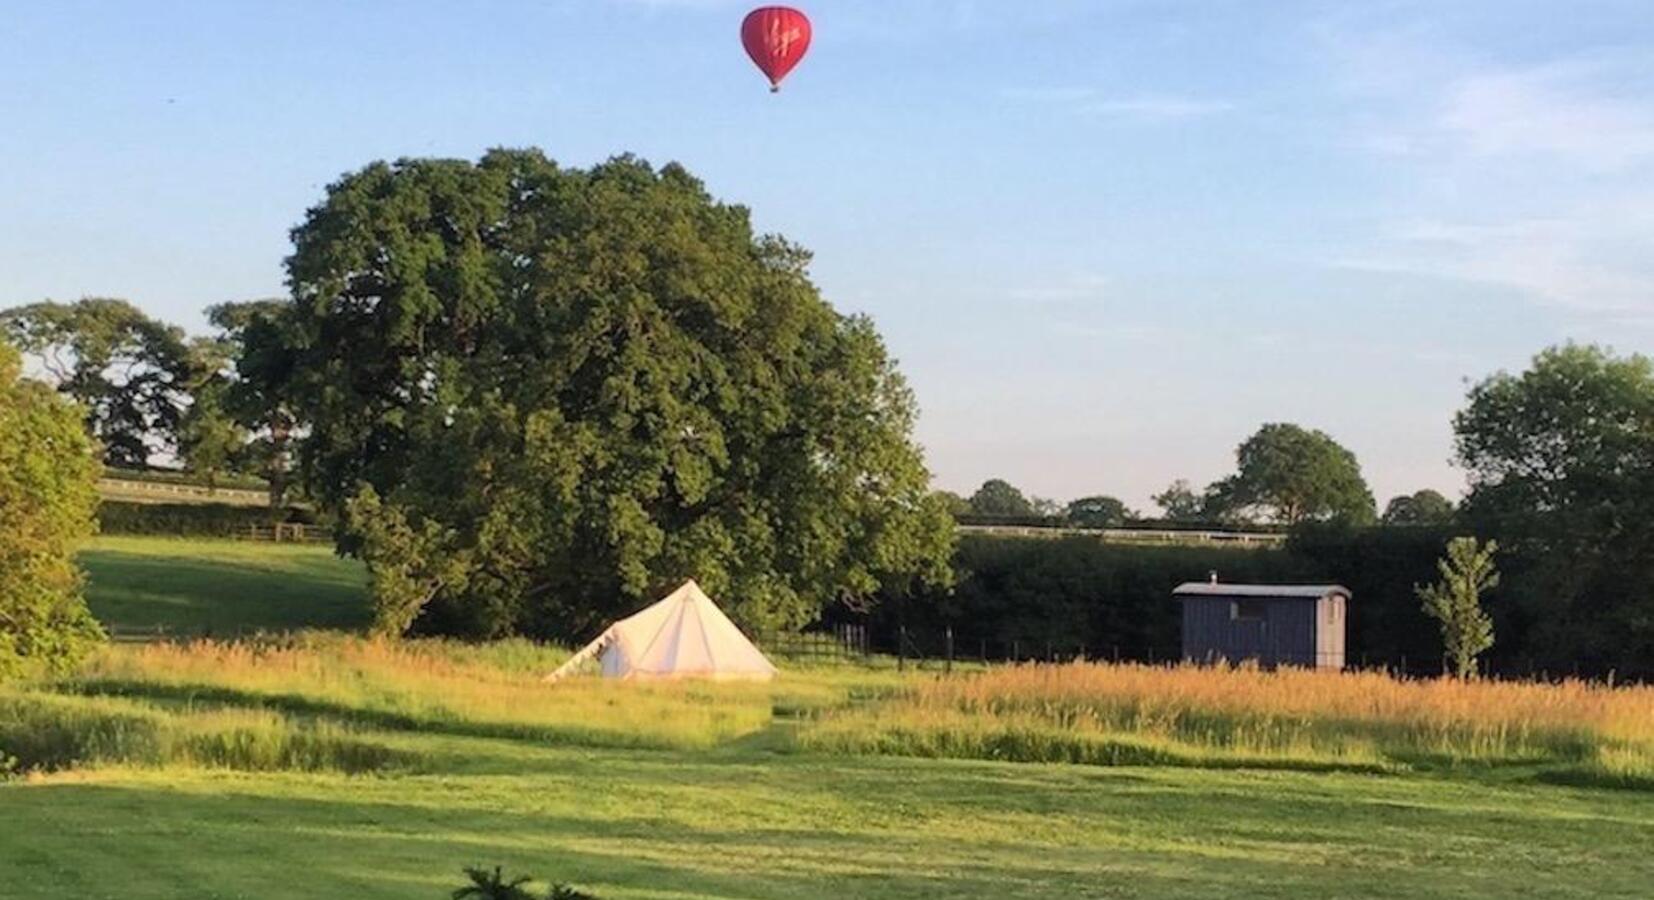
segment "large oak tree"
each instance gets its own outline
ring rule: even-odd
[[[336,182],[293,234],[291,328],[269,329],[293,367],[283,391],[305,431],[300,458],[313,496],[347,522],[346,547],[370,562],[383,631],[420,627],[485,635],[514,629],[566,637],[584,633],[682,578],[696,577],[749,627],[795,627],[811,621],[825,604],[950,578],[951,523],[912,440],[915,401],[869,320],[834,312],[806,275],[807,253],[781,239],[755,235],[746,209],[715,201],[686,170],[622,157],[589,169],[562,168],[536,151],[492,151],[480,161],[416,160],[373,164]]]
[[[1510,560],[1509,592],[1517,604],[1515,626],[1532,631],[1531,645],[1545,649],[1535,665],[1561,667],[1572,665],[1644,675],[1654,671],[1654,603],[1645,587],[1654,576],[1654,362],[1642,355],[1618,356],[1603,348],[1570,344],[1545,350],[1521,373],[1498,373],[1475,385],[1454,421],[1458,462],[1467,470],[1471,490],[1463,506],[1465,520],[1481,532],[1497,535]]]

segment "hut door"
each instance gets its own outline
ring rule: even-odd
[[[1232,639],[1230,651],[1231,661],[1236,662],[1252,659],[1266,665],[1274,663],[1274,654],[1269,627],[1269,601],[1261,598],[1243,598],[1232,600],[1230,604]]]

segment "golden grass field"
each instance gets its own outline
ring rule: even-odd
[[[1553,683],[1401,679],[1382,673],[1326,673],[1307,670],[1079,663],[1064,665],[999,668],[987,673],[919,684],[890,701],[830,713],[800,737],[805,746],[822,750],[1082,762],[1146,762],[1225,765],[1330,765],[1395,769],[1424,766],[1535,764],[1556,766],[1578,776],[1609,781],[1654,783],[1654,687],[1598,685],[1576,680]]]

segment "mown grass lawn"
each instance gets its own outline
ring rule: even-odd
[[[107,626],[119,631],[164,629],[172,635],[234,635],[257,631],[308,628],[361,629],[371,618],[365,597],[366,573],[358,562],[338,558],[330,546],[146,537],[102,536],[92,541],[77,557],[88,576],[87,599],[94,614]]]
[[[395,752],[398,764],[369,775],[98,763],[0,783],[0,898],[441,898],[459,884],[462,865],[484,864],[572,883],[605,898],[1188,897],[1212,898],[1647,897],[1654,893],[1654,793],[1540,784],[1514,771],[1475,769],[1403,775],[1071,765],[827,755],[802,751],[788,736],[815,703],[890,686],[891,673],[789,672],[768,695],[745,688],[635,691],[624,685],[561,686],[528,696],[521,686],[555,651],[442,646],[404,651],[321,636],[269,657],[116,647],[56,702],[147,705],[158,715],[191,715],[223,705],[310,721],[321,717]],[[88,558],[101,612],[178,612],[180,624],[256,620],[308,624],[361,605],[359,576],[316,549],[104,539]],[[696,742],[677,716],[723,715],[714,743]],[[613,742],[616,727],[654,734],[656,749]],[[534,726],[511,738],[487,723],[508,714]],[[580,728],[566,728],[558,710],[564,702],[579,710]],[[616,712],[630,700],[652,710],[646,720]],[[291,666],[292,676],[260,673],[276,660]],[[165,578],[177,560],[186,577]]]
[[[1226,897],[1647,897],[1654,880],[1654,798],[1637,794],[1412,778],[809,757],[740,747],[696,753],[563,749],[472,738],[405,736],[447,759],[440,771],[385,777],[234,773],[190,770],[116,770],[62,775],[4,788],[0,868],[16,897],[223,898],[437,898],[454,885],[461,864],[487,863],[575,882],[605,897]]]

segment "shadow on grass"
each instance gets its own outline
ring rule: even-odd
[[[459,736],[534,741],[542,744],[600,748],[658,750],[683,748],[682,744],[663,737],[566,725],[545,725],[481,722],[448,716],[411,714],[363,707],[296,694],[270,694],[215,685],[195,684],[172,684],[116,679],[93,679],[61,683],[59,690],[87,695],[132,698],[184,705],[207,704],[274,711],[296,716],[331,719],[368,727],[394,731],[434,732]]]

